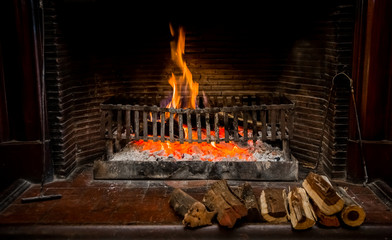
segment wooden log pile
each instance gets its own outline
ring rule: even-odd
[[[250,184],[246,183],[237,187],[230,187],[226,180],[220,180],[212,184],[200,201],[197,200],[180,189],[174,189],[170,198],[170,205],[178,215],[182,216],[184,226],[191,228],[210,225],[215,221],[220,225],[228,228],[232,228],[240,222],[259,222],[282,223],[290,222],[293,229],[300,230],[308,229],[317,224],[329,227],[338,227],[342,225],[353,227],[357,227],[363,224],[366,214],[363,208],[341,187],[334,187],[326,176],[316,174],[311,172],[302,183],[302,187],[296,187],[288,190],[284,188],[267,188],[262,190],[259,196],[256,197]]]

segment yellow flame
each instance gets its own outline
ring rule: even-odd
[[[170,42],[171,48],[171,58],[174,63],[181,69],[183,73],[181,77],[176,77],[173,72],[169,80],[169,84],[172,86],[173,90],[172,101],[166,106],[172,108],[181,108],[185,109],[187,108],[196,109],[196,98],[198,94],[199,86],[198,82],[193,82],[192,75],[183,58],[185,51],[185,32],[183,27],[179,27],[178,36],[177,41],[174,40]],[[173,37],[175,37],[175,33],[173,28],[170,23],[170,31]]]

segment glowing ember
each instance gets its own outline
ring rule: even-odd
[[[196,156],[202,160],[214,161],[218,161],[224,158],[236,158],[242,160],[248,160],[252,154],[248,150],[248,148],[242,148],[234,143],[213,143],[211,144],[203,142],[203,143],[186,143],[181,144],[177,142],[154,142],[151,140],[145,142],[142,140],[138,141],[134,141],[133,144],[140,147],[139,151],[148,151],[152,153],[161,151],[158,156],[168,157],[170,156],[177,159],[182,159],[188,155],[188,158],[192,156]]]

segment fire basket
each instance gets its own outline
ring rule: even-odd
[[[294,104],[283,95],[266,95],[212,96],[197,96],[196,109],[169,108],[159,105],[168,97],[164,96],[132,95],[128,96],[114,96],[101,105],[101,136],[106,139],[106,161],[100,161],[96,163],[96,178],[123,178],[169,178],[173,179],[184,178],[222,178],[247,179],[292,180],[297,177],[297,163],[290,154],[289,142],[292,137]],[[197,160],[193,161],[168,161],[144,162],[137,159],[129,159],[126,163],[122,161],[110,161],[116,153],[132,141],[177,142],[181,144],[188,143],[208,143],[233,142],[237,144],[245,144],[249,141],[257,142],[258,141],[276,143],[282,148],[284,160],[275,162],[251,161],[230,161],[229,166],[227,161],[210,162]],[[196,175],[192,175],[190,169],[198,169]],[[115,173],[107,174],[110,168],[116,169]],[[260,166],[266,175],[260,174]],[[243,169],[244,173],[238,173],[239,169]],[[276,176],[270,176],[275,171]],[[183,168],[188,169],[184,173]]]

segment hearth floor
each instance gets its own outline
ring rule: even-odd
[[[74,227],[74,231],[82,226],[84,230],[97,226],[103,226],[100,230],[116,226],[120,228],[136,226],[143,228],[149,226],[155,229],[164,226],[170,226],[169,228],[182,229],[180,217],[176,216],[170,207],[168,201],[171,191],[178,186],[195,198],[201,200],[203,195],[214,180],[170,181],[126,181],[118,180],[114,181],[94,180],[92,166],[86,165],[78,170],[73,176],[65,180],[60,180],[46,184],[44,191],[45,195],[56,194],[61,194],[63,198],[56,200],[21,204],[21,198],[37,196],[40,189],[40,185],[33,185],[0,213],[0,234],[11,236],[19,231],[33,231],[36,235],[40,233],[39,229],[50,225],[52,230],[64,225],[66,230]],[[375,226],[387,226],[392,229],[392,210],[378,198],[369,188],[345,182],[338,182],[338,184],[348,187],[348,193],[355,198],[364,208],[367,214],[365,222],[360,228],[364,229]],[[259,195],[262,189],[268,187],[291,187],[300,185],[301,181],[296,182],[251,182],[255,194]],[[252,224],[240,224],[239,229],[256,227],[276,229],[283,228],[291,230],[289,223],[281,225],[269,225],[265,223]],[[199,229],[195,231],[223,231],[215,224],[207,230]],[[326,230],[322,228],[313,227],[313,233]],[[229,185],[238,185],[243,182],[229,181]],[[341,227],[338,231],[347,231]]]

